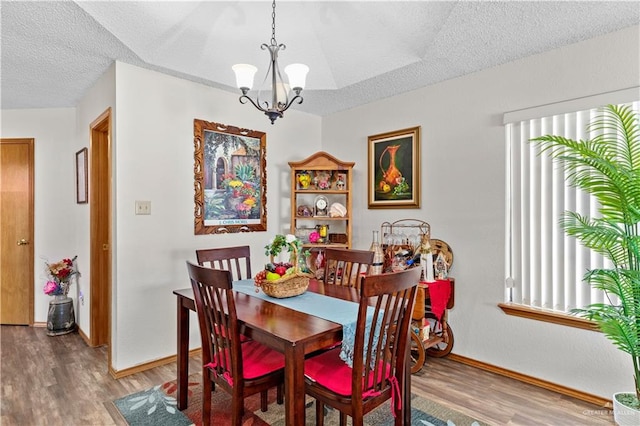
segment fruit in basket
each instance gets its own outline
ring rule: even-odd
[[[275,263],[269,263],[265,265],[265,269],[260,271],[256,274],[254,278],[254,282],[256,286],[260,286],[264,281],[271,281],[276,280],[280,278],[285,275],[290,274],[295,272],[295,269],[291,263],[287,262],[279,262]]]
[[[271,281],[275,280],[280,279],[281,276],[278,273],[274,272],[266,272],[266,279],[267,281]]]
[[[260,286],[266,279],[267,270],[261,270],[256,274],[254,278],[254,282],[256,286]]]

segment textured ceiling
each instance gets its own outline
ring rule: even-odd
[[[279,58],[281,68],[292,62],[306,63],[311,68],[303,94],[304,103],[293,108],[316,114],[324,115],[508,62],[631,26],[640,24],[640,1],[409,1],[278,1],[276,9],[276,39],[287,46]],[[72,107],[115,60],[159,71],[237,93],[231,66],[236,63],[250,63],[258,66],[254,88],[260,88],[268,63],[268,53],[259,47],[271,39],[271,3],[267,1],[140,1],[104,1],[22,2],[2,0],[0,4],[1,24],[1,105],[3,109]]]

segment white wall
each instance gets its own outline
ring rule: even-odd
[[[108,109],[112,108],[112,129],[116,128],[115,115],[115,65],[112,65],[80,100],[76,109],[75,148],[76,152],[86,146],[91,153],[90,138],[91,134],[90,125],[102,114]],[[79,255],[79,266],[83,275],[78,283],[76,310],[76,320],[81,330],[87,337],[91,339],[90,320],[91,311],[90,306],[91,295],[90,274],[90,203],[77,205],[76,227],[80,230],[76,239],[77,251]],[[115,137],[112,131],[112,140],[115,144]],[[89,202],[93,195],[89,194]],[[92,163],[89,159],[89,169]]]
[[[356,162],[354,184],[355,188],[366,188],[367,168],[367,136],[414,126],[422,127],[421,161],[422,173],[421,206],[420,210],[367,210],[367,191],[355,191],[354,209],[363,220],[354,222],[354,247],[365,248],[370,244],[371,230],[380,229],[381,222],[409,218],[425,219],[431,224],[432,237],[444,240],[452,246],[454,257],[452,274],[456,279],[455,308],[450,311],[450,322],[455,336],[454,353],[597,395],[609,398],[613,392],[633,388],[631,359],[619,351],[600,334],[506,315],[496,305],[504,300],[505,146],[502,118],[505,112],[639,85],[639,27],[629,29],[425,88],[326,117],[322,124],[324,150]]]
[[[65,258],[70,258],[77,254],[76,237],[83,231],[75,223],[79,208],[75,201],[75,155],[74,130],[76,126],[74,108],[63,108],[59,109],[2,110],[0,133],[2,138],[34,138],[35,179],[34,188],[34,250],[34,321],[43,323],[47,321],[48,304],[52,297],[44,294],[43,288],[48,278],[45,269],[45,262],[56,262]],[[78,287],[72,284],[69,295],[74,297]]]
[[[116,164],[115,201],[117,229],[114,244],[116,263],[113,298],[116,316],[113,367],[119,369],[175,354],[176,320],[174,289],[189,287],[185,263],[188,259],[194,261],[196,248],[249,244],[252,252],[252,268],[257,272],[266,261],[263,248],[274,234],[289,231],[289,167],[287,162],[307,157],[320,149],[320,118],[291,109],[272,126],[266,116],[249,105],[240,104],[237,95],[118,62],[116,68],[117,127],[114,159]],[[266,132],[267,188],[267,231],[236,235],[194,235],[194,122],[195,118]],[[151,200],[151,216],[134,216],[135,200]],[[196,327],[192,327],[192,346],[199,347],[200,343]]]

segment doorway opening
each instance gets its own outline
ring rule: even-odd
[[[89,200],[90,206],[90,258],[91,266],[90,281],[91,285],[90,298],[90,346],[110,346],[111,300],[112,275],[111,240],[112,229],[111,186],[112,177],[111,168],[111,108],[109,108],[91,123],[90,128]],[[111,365],[111,351],[109,347],[108,354],[109,369]]]

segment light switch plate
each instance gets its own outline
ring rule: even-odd
[[[151,213],[151,201],[136,201],[135,204],[135,214],[138,215],[150,215]]]

